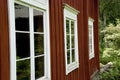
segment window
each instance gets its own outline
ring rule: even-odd
[[[66,4],[64,4],[64,32],[65,46],[65,53],[66,67],[66,74],[67,74],[75,69],[79,67],[78,56],[78,42],[77,27],[77,15],[79,12],[73,8]]]
[[[11,80],[50,80],[50,61],[49,36],[49,21],[48,9],[47,7],[43,9],[40,7],[45,7],[43,6],[38,6],[29,2],[26,5],[27,0],[18,0],[20,1],[9,0],[9,11],[10,35],[10,47],[11,65],[10,63],[11,69]],[[30,0],[33,2],[35,1]]]
[[[94,56],[94,29],[93,24],[94,20],[91,18],[90,17],[88,21],[89,33],[89,59],[93,58]]]

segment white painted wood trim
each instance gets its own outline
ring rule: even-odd
[[[88,27],[90,27],[92,28],[92,51],[91,54],[89,50],[89,59],[91,59],[95,57],[94,48],[94,19],[90,17],[88,19]],[[90,46],[89,49],[90,51]],[[89,25],[90,25],[91,26],[89,26]],[[89,29],[88,28],[88,30],[89,30]]]
[[[78,36],[77,27],[78,29],[77,22],[77,17],[78,11],[77,13],[75,9],[74,11],[72,7],[68,7],[68,4],[64,9],[64,38],[65,52],[65,56],[66,70],[66,75],[69,75],[67,74],[79,67],[79,61],[78,57],[79,59],[78,54]],[[71,21],[74,21],[74,31],[75,29],[74,33],[75,31],[74,35],[75,39],[74,37],[75,43],[75,62],[72,62],[71,64],[67,64],[67,47],[66,42],[67,44],[66,39],[66,21],[67,19],[70,20],[69,25],[71,29]],[[71,33],[70,35],[70,40],[71,38]],[[70,58],[70,62],[72,61]],[[71,45],[71,40],[70,43]],[[71,56],[71,51],[70,54]],[[70,49],[72,49],[71,47]]]
[[[14,21],[15,17],[14,14],[15,16],[14,11],[14,0],[8,0],[8,11],[9,17],[8,15],[9,19],[9,38],[10,44],[9,42],[10,46],[9,44],[10,50],[10,80],[16,80],[16,75],[15,77],[16,73],[16,54],[14,53],[16,53],[14,49],[16,48],[15,45],[15,32],[14,34],[15,30],[15,22]],[[12,37],[12,35],[13,35],[13,36]]]
[[[49,8],[49,0],[47,2],[46,18],[47,21],[45,26],[48,28],[46,30],[47,34],[46,32],[47,37],[46,41],[47,47],[46,45],[47,48],[46,52],[47,54],[47,58],[46,56],[47,59],[47,63],[48,61],[47,66],[49,68],[46,68],[47,70],[48,71],[46,80],[51,80],[51,56],[50,51],[51,53],[50,48],[51,50],[50,45],[50,20],[49,22],[50,18],[49,11],[50,13]]]
[[[65,9],[77,15],[77,14],[81,12],[79,11],[65,3],[64,2],[63,6]]]
[[[39,8],[43,10],[47,10],[48,6],[48,0],[46,0],[46,4],[43,3],[42,0],[37,1],[39,0],[14,0],[17,2],[22,2],[22,3],[30,5],[30,6]]]
[[[90,17],[89,18],[88,17],[89,21],[94,22],[94,19]]]
[[[29,20],[30,24],[29,25],[30,29],[29,27],[30,31],[30,57],[31,57],[30,61],[31,65],[30,64],[31,68],[30,66],[31,72],[31,80],[35,80],[35,66],[34,68],[35,64],[34,61],[35,63],[34,55],[35,53],[34,48],[34,41],[33,43],[34,39],[34,35],[33,30],[34,32],[33,24],[34,26],[33,21],[33,9],[31,8],[29,8],[29,18],[30,16]],[[34,54],[33,54],[33,53],[34,53]]]
[[[48,56],[44,58],[46,58],[46,62],[45,64],[47,65],[46,68],[47,73],[46,71],[45,73],[47,77],[45,77],[39,80],[51,80],[51,72],[50,61],[51,63],[50,58],[50,29],[49,25],[50,27],[49,22],[49,2],[46,3],[46,5],[40,4],[39,4],[36,2],[32,3],[32,1],[30,0],[15,0],[17,1],[13,0],[8,0],[8,10],[9,14],[8,12],[9,20],[9,35],[10,47],[9,45],[10,49],[10,80],[16,80],[16,49],[15,51],[16,47],[16,45],[15,41],[16,43],[16,40],[15,31],[16,33],[15,28],[15,15],[14,11],[15,12],[14,8],[14,4],[15,2],[18,3],[25,5],[27,5],[27,7],[30,7],[29,6],[33,8],[34,6],[34,8],[38,8],[44,12],[45,12],[44,17],[45,17],[44,22],[47,22],[43,24],[45,24],[46,32],[45,30],[46,34],[45,32],[46,40],[45,38],[46,42],[45,40],[46,44],[45,42],[46,48],[45,46],[46,51],[45,54],[46,52],[45,56]],[[32,74],[31,72],[32,76],[31,74],[31,80],[34,80],[35,79],[34,72],[35,74],[34,70],[34,66],[33,68],[34,64],[32,60],[31,63],[33,66],[31,68]],[[33,39],[31,40],[31,37],[30,39],[30,44],[30,45],[34,45],[31,41],[35,41],[33,40],[34,38],[32,37],[34,37],[33,32],[30,32],[30,38],[31,36]],[[32,50],[29,52],[33,53],[32,52],[34,53],[34,49],[33,51],[34,46],[29,48]],[[31,16],[31,18],[33,18],[31,15],[32,14],[34,13],[31,13],[32,9],[29,8],[30,10],[30,14],[29,16]],[[32,19],[30,21],[30,26],[33,26],[32,21]],[[32,30],[34,29],[30,30],[30,31],[34,31]],[[32,55],[33,57],[33,54],[29,54]],[[25,33],[27,33],[26,31]],[[33,59],[32,57],[31,59]],[[28,2],[29,1],[31,2]]]

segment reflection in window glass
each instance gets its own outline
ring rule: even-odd
[[[34,33],[34,46],[35,50],[34,48],[36,58],[35,59],[35,79],[38,79],[44,76],[44,54],[43,56],[44,52],[44,30],[43,25],[44,27],[43,22],[43,12],[37,11],[39,10],[34,10],[34,32],[38,32],[36,33]],[[43,57],[38,57],[38,56],[42,56]]]
[[[16,28],[15,26],[16,30],[23,31],[29,31],[29,8],[18,4],[15,4],[15,24]]]
[[[89,44],[89,53],[92,53],[92,44]]]
[[[92,27],[93,26],[89,25],[89,35],[93,36],[92,35]]]
[[[34,10],[34,32],[43,32],[43,12],[37,11],[39,10]]]
[[[16,69],[17,80],[30,80],[35,79],[35,80],[40,78],[46,76],[45,73],[45,62],[44,57],[47,55],[44,55],[44,39],[45,35],[44,30],[44,23],[43,25],[44,21],[44,13],[40,11],[34,9],[29,6],[30,7],[21,6],[23,5],[17,4],[15,2],[15,30],[16,46],[15,44],[16,48],[16,60],[17,66],[16,64],[17,71]],[[31,69],[36,71],[29,71],[32,70]],[[31,79],[30,76],[33,76]],[[28,10],[31,9],[31,11]],[[28,22],[31,21],[31,23]],[[36,65],[31,65],[34,64]],[[31,73],[32,72],[34,73]]]
[[[89,59],[93,58],[94,56],[94,35],[93,32],[94,34],[93,28],[94,30],[94,23],[93,25],[94,20],[90,18],[89,19],[88,21],[89,25],[88,23],[89,36]]]
[[[93,42],[92,34],[93,36],[92,31],[92,27],[93,26],[89,25],[89,51],[90,55],[92,52],[93,44],[92,40]]]
[[[30,60],[24,60],[22,61],[17,61],[17,80],[30,80]]]
[[[30,57],[30,37],[28,33],[16,33],[16,47],[17,59],[26,58],[26,57]]]
[[[44,57],[38,57],[36,58],[35,59],[35,79],[37,79],[43,76],[44,76]]]
[[[67,50],[67,64],[70,64],[70,50]]]
[[[72,38],[71,42],[72,40],[72,48],[75,48],[74,36],[70,37]]]
[[[67,19],[66,22],[66,40],[67,54],[67,64],[72,64],[70,63],[75,62],[75,50],[74,52],[75,46],[75,38],[74,34],[75,36],[74,27],[75,29],[74,25],[74,21],[72,20]],[[70,24],[72,25],[69,25]],[[68,49],[69,49],[69,50],[68,51]]]
[[[72,62],[76,61],[75,60],[75,51],[76,50],[72,49]]]
[[[71,21],[71,34],[74,34],[74,23],[75,22]]]
[[[70,35],[67,35],[67,49],[70,49]]]
[[[35,48],[35,56],[39,55],[44,54],[44,35],[42,34],[35,34],[34,36],[34,40],[35,44],[34,42]]]
[[[69,34],[70,32],[69,20],[66,20],[66,34]]]

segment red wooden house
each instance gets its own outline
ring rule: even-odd
[[[99,70],[99,59],[98,36],[98,0],[0,0],[0,80],[90,80]]]

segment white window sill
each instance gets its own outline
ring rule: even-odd
[[[50,80],[46,77],[41,77],[43,78],[35,79],[38,80]]]
[[[94,58],[94,54],[90,54],[89,59],[90,59]]]
[[[70,64],[65,68],[67,68],[66,71],[66,75],[68,75],[68,73],[69,73],[78,68],[79,68],[79,63],[78,62],[74,62]]]

